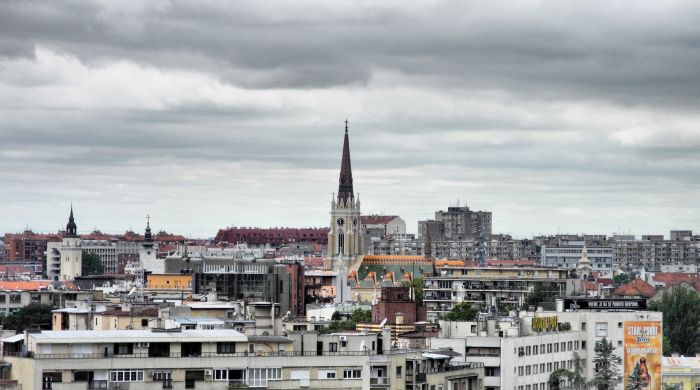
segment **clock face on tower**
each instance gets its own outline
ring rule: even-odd
[[[353,226],[357,226],[358,221],[357,218],[353,218]]]
[[[338,218],[336,222],[338,226],[343,226],[345,222],[343,218]]]

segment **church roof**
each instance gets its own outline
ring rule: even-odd
[[[619,296],[640,296],[649,298],[656,294],[656,289],[644,280],[636,279],[628,283],[615,289],[612,294]]]
[[[339,180],[338,199],[338,203],[347,203],[348,200],[354,198],[353,191],[353,184],[351,164],[350,156],[347,120],[346,121],[344,140]]]

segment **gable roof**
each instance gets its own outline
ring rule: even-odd
[[[628,283],[615,289],[612,294],[620,296],[640,296],[648,298],[653,297],[656,293],[656,289],[651,285],[645,281],[640,279],[636,279]]]

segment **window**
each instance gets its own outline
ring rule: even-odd
[[[541,344],[540,347],[540,353],[543,354],[545,353],[545,344]]]
[[[538,353],[538,345],[534,345],[533,348],[533,355],[537,355]]]
[[[344,371],[343,378],[346,379],[360,379],[362,370],[360,369],[345,369]]]
[[[401,378],[402,376],[402,366],[397,366],[396,369],[396,376],[397,378]]]
[[[586,349],[586,341],[581,341],[581,349],[584,350]]]
[[[577,350],[579,349],[579,341],[574,341],[574,349]]]
[[[213,372],[213,379],[216,381],[227,381],[228,379],[228,369],[214,369]]]
[[[10,297],[10,303],[21,303],[21,295],[17,294],[11,294]]]
[[[623,322],[618,322],[618,328],[622,328],[623,326]]]
[[[554,350],[555,354],[557,352],[559,352],[559,343],[554,343]]]
[[[110,373],[110,380],[113,382],[128,382],[143,381],[144,375],[144,370],[136,369],[123,369],[119,370],[112,370]]]
[[[141,326],[144,327],[148,327],[148,319],[141,319]]]
[[[6,301],[6,295],[2,294],[4,295],[0,295],[0,303],[5,303]]]
[[[518,347],[518,356],[520,356],[521,357],[525,355],[525,352],[523,347]]]
[[[622,340],[618,340],[617,345],[618,347],[622,347],[623,345],[623,344]]]
[[[573,343],[574,342],[570,341],[568,343],[568,350],[571,351],[573,350]]]
[[[545,363],[541,363],[540,366],[540,371],[541,373],[545,373]]]
[[[581,325],[581,330],[586,330],[586,322],[582,322]]]
[[[172,373],[169,371],[157,371],[153,372],[153,381],[160,381],[171,380],[172,378]]]
[[[537,374],[538,372],[538,365],[536,364],[535,363],[532,367],[532,372],[533,374]]]
[[[281,368],[249,368],[247,380],[250,387],[266,387],[267,381],[272,380],[281,380]]]
[[[336,343],[329,343],[329,351],[332,352],[337,352],[338,350],[338,344]]]
[[[340,346],[344,348],[345,347],[347,347],[347,342],[346,340],[342,340],[340,343]]]
[[[606,322],[597,322],[595,325],[595,336],[598,337],[607,337],[608,332],[608,323]]]
[[[561,342],[561,346],[560,350],[563,352],[566,351],[566,342]]]
[[[114,346],[114,354],[117,355],[128,355],[133,354],[133,343],[115,343]]]
[[[554,366],[553,364],[554,371],[555,370],[559,369],[559,362],[554,362]]]
[[[499,376],[497,369],[497,367],[485,367],[485,376],[486,376],[490,377]]]
[[[531,370],[531,366],[529,365],[527,365],[526,368],[525,373],[526,375],[530,375],[532,374]]]
[[[229,354],[234,353],[236,352],[235,343],[233,342],[218,342],[217,345],[217,353],[220,354]]]
[[[519,366],[518,369],[518,374],[519,376],[523,376],[524,375],[524,371],[523,366]]]
[[[320,369],[318,373],[318,379],[336,379],[336,370],[334,369]]]
[[[547,363],[547,372],[551,372],[552,370],[552,363],[550,362],[551,363]]]
[[[526,355],[529,356],[531,355],[531,348],[532,347],[528,346],[526,348]]]
[[[547,345],[547,353],[552,353],[552,345],[553,344],[549,343]]]

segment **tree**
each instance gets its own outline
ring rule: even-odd
[[[340,321],[342,318],[340,312],[336,311],[332,314],[331,320],[334,321]]]
[[[627,384],[625,388],[627,390],[639,390],[643,389],[647,384],[642,377],[642,371],[639,362],[637,362],[632,372],[628,377]]]
[[[86,251],[82,251],[82,266],[81,270],[83,275],[102,275],[104,272],[104,267],[100,256],[94,253],[90,253]]]
[[[613,278],[614,283],[616,286],[620,286],[625,284],[628,283],[629,279],[629,278],[628,274],[622,273],[623,274],[615,275]]]
[[[442,317],[442,319],[452,321],[472,321],[476,319],[479,310],[473,308],[469,303],[462,303],[453,307],[451,311]]]
[[[599,390],[613,390],[621,378],[619,365],[621,364],[621,358],[614,353],[614,345],[604,337],[604,338],[596,343],[595,348],[595,356],[593,360],[595,368],[595,376],[591,384]]]
[[[660,300],[651,302],[650,309],[663,312],[664,326],[663,325],[664,348],[664,353],[668,355],[675,352],[685,356],[694,356],[696,352],[700,351],[700,295],[694,290],[687,289],[682,287],[676,287],[665,290]]]
[[[528,307],[531,306],[535,307],[539,305],[543,302],[553,302],[559,295],[559,291],[557,287],[553,284],[549,283],[540,283],[535,284],[532,290],[527,295],[525,299],[525,303]]]
[[[413,287],[415,298],[415,300],[419,306],[423,304],[423,292],[424,282],[423,278],[415,278],[410,282],[406,281],[402,282],[402,287]]]
[[[27,328],[51,329],[52,317],[52,307],[49,305],[45,305],[37,303],[31,303],[12,314],[2,319],[3,328],[19,331],[23,331]]]
[[[585,390],[590,386],[583,375],[584,371],[583,366],[583,361],[578,354],[579,353],[573,352],[573,366],[571,371],[565,368],[561,368],[554,371],[550,374],[548,381],[549,389],[552,390],[562,390],[566,389],[575,390]],[[568,386],[564,386],[564,379],[568,382]]]
[[[368,309],[367,310],[361,309],[355,309],[351,315],[350,320],[351,321],[355,323],[371,323],[372,321],[372,311]]]

